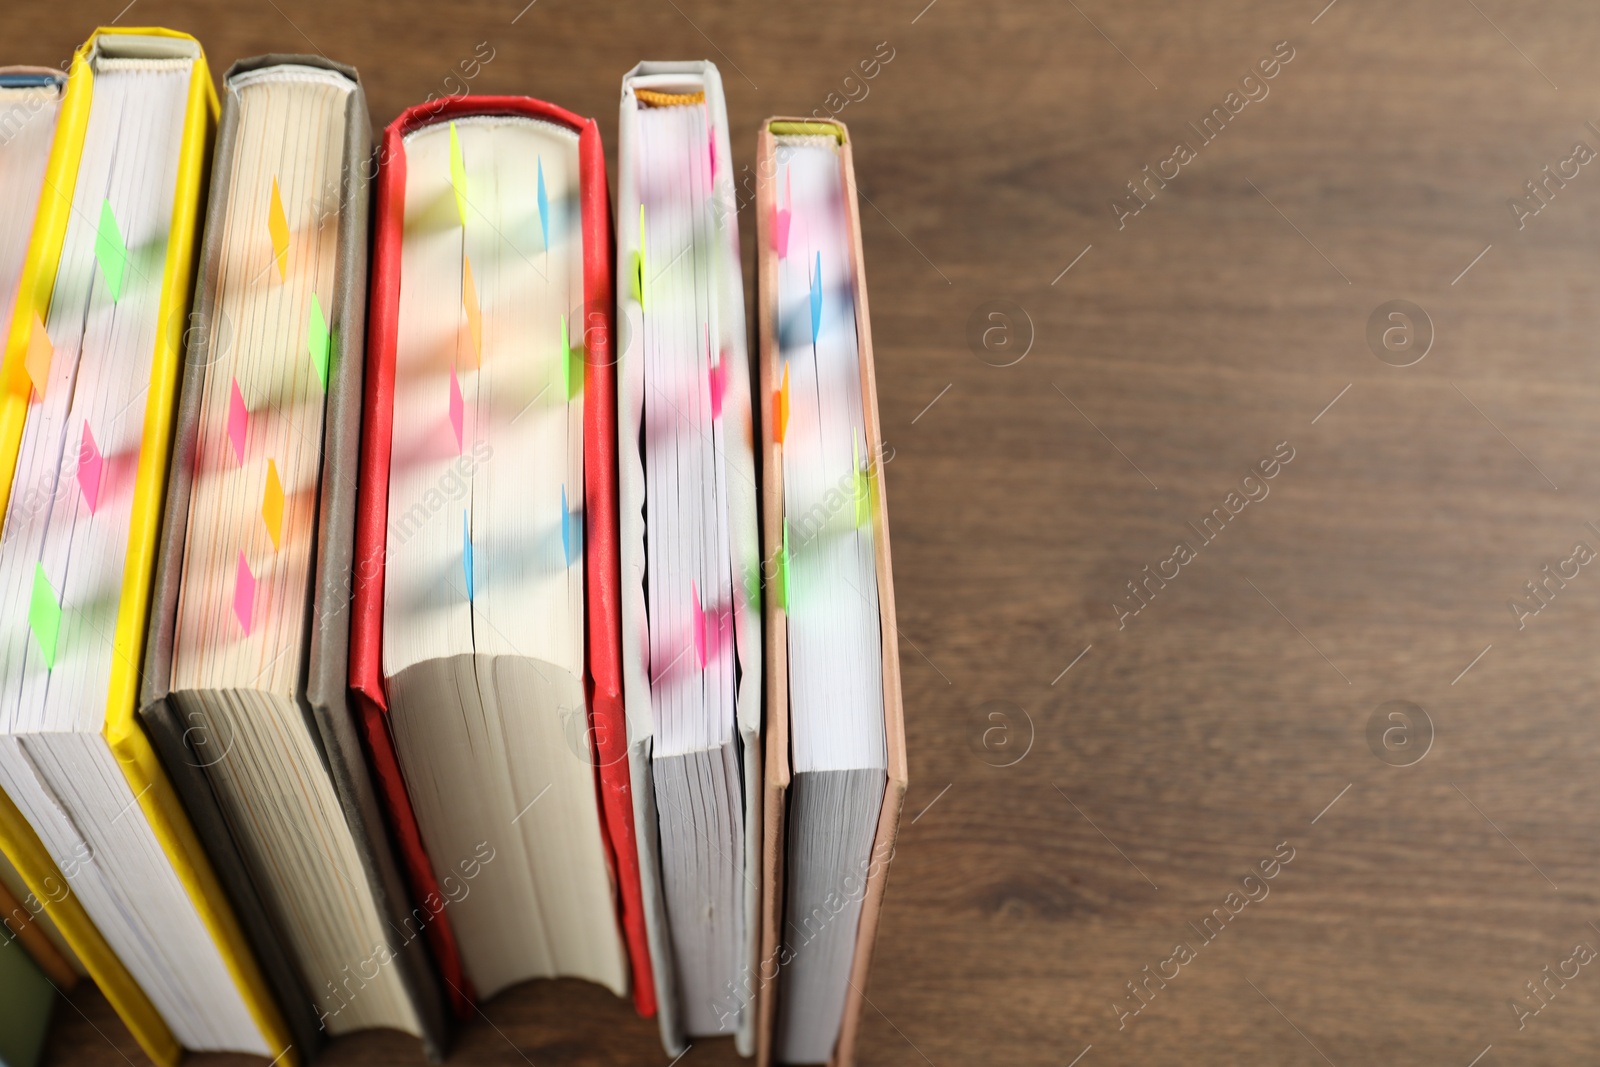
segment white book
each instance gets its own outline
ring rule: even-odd
[[[906,779],[906,767],[883,464],[888,457],[881,441],[851,143],[841,122],[773,118],[762,124],[756,162],[762,395],[772,404],[763,421],[769,741],[765,784],[764,887],[759,1062],[850,1064]]]
[[[618,353],[618,415],[624,682],[641,876],[664,1044],[671,1055],[683,1051],[685,1038],[733,1033],[742,1054],[753,1052],[755,1010],[744,988],[755,963],[758,935],[761,670],[758,543],[749,363],[735,193],[721,79],[710,62],[642,63],[624,78],[619,126],[618,315],[623,342]]]

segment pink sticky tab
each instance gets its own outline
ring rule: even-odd
[[[785,203],[781,209],[775,204],[773,208],[772,230],[774,248],[779,258],[787,258],[792,214],[792,191],[790,177],[786,173]]]
[[[708,130],[708,154],[710,182],[714,187],[716,176],[716,140],[714,127]]]
[[[238,462],[243,464],[246,439],[248,412],[236,379],[234,379],[231,388],[227,432]]]
[[[450,376],[450,395],[449,402],[451,423],[458,446],[458,454],[463,450],[464,399],[455,367],[452,366]]]
[[[89,425],[85,422],[81,439],[77,470],[77,479],[91,515],[95,511],[102,479],[103,465],[103,458],[92,435]]]
[[[711,411],[713,419],[720,418],[721,414],[726,380],[726,362],[710,363],[711,355],[709,333],[707,339],[708,380],[710,396]]]
[[[706,666],[706,620],[695,583],[691,582],[694,618],[694,633],[696,657],[699,669],[704,670]]]
[[[233,606],[235,615],[242,627],[246,636],[250,634],[256,585],[256,579],[249,569],[244,553],[239,551],[236,584]]]
[[[772,224],[774,248],[779,258],[786,258],[788,248],[791,217],[791,211],[774,207]]]

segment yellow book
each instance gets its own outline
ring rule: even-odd
[[[219,103],[202,50],[191,36],[164,29],[101,28],[74,54],[0,367],[0,598],[12,607],[0,623],[0,846],[151,1058],[174,1065],[184,1050],[241,1051],[295,1063],[287,1032],[229,905],[165,773],[134,714],[167,471],[179,369],[197,256],[198,229]]]

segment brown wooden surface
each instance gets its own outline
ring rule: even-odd
[[[314,48],[360,67],[377,123],[427,95],[484,40],[495,52],[470,88],[539,95],[598,118],[613,158],[618,79],[639,58],[709,57],[722,64],[738,167],[749,163],[760,117],[815,109],[885,40],[895,56],[841,114],[855,138],[888,464],[912,783],[859,1048],[863,1064],[1459,1064],[1592,1063],[1600,1052],[1600,973],[1586,966],[1521,1030],[1509,1002],[1581,942],[1600,949],[1600,719],[1592,711],[1599,680],[1600,568],[1586,567],[1521,631],[1506,601],[1600,526],[1600,163],[1585,166],[1521,231],[1505,202],[1583,143],[1600,150],[1599,8],[1575,2],[1337,0],[1173,5],[899,0],[879,7],[658,0],[625,8],[547,0],[459,4],[244,0],[224,6],[139,0],[122,22],[171,25],[200,35],[217,75],[241,55]],[[652,1026],[595,987],[527,985],[493,1001],[459,1039],[452,1063],[664,1063]],[[1295,459],[1121,631],[1111,603],[1147,563],[1153,567],[1281,441]],[[1146,163],[1153,168],[1282,39],[1296,57],[1120,231],[1111,204]],[[1120,1032],[1126,982],[1161,964],[1255,864],[1287,840],[1295,859]],[[11,2],[0,9],[4,62],[56,63],[124,2]],[[116,1064],[142,1059],[96,992],[59,1006],[50,1062]],[[1426,359],[1405,369],[1379,362],[1364,339],[1370,313],[1393,298],[1425,307],[1437,335]],[[1390,699],[1425,707],[1437,734],[1423,761],[1400,769],[1378,760],[1365,738],[1369,716]],[[1025,308],[1036,339],[1020,364],[989,367],[968,342],[969,316],[991,298]],[[412,1040],[372,1033],[337,1042],[325,1063],[420,1063]],[[683,1063],[735,1062],[724,1040],[694,1047]]]

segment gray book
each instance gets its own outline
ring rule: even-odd
[[[331,1035],[372,1026],[391,1026],[420,1036],[430,1060],[440,1059],[447,1041],[447,1012],[423,932],[430,915],[412,908],[348,702],[346,682],[362,387],[373,149],[364,97],[355,70],[317,56],[266,55],[236,62],[226,77],[199,276],[189,328],[139,711],[242,922],[304,1056],[311,1057]],[[274,458],[266,496],[230,529],[209,480],[253,478],[268,462],[248,449],[271,452],[275,402],[317,427],[303,451]],[[249,683],[196,684],[228,672],[194,665],[214,653],[196,620],[213,627],[236,660],[276,637],[288,643]],[[233,607],[196,603],[218,584],[213,547],[240,541]],[[238,465],[214,462],[219,414],[224,410]],[[310,401],[294,404],[272,390],[293,376]],[[272,363],[301,358],[309,344],[310,362],[291,374]],[[252,411],[223,408],[230,388]],[[320,378],[303,370],[321,356]]]

